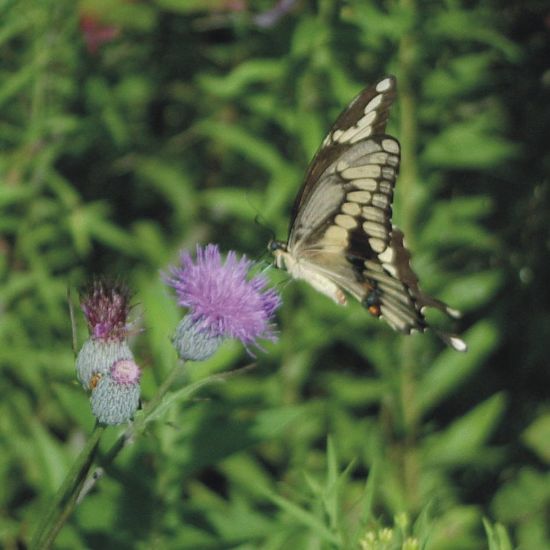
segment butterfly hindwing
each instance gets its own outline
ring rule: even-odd
[[[408,260],[410,256],[403,244],[402,235],[397,228],[392,227],[391,238],[384,252],[373,258],[364,257],[359,260],[355,255],[354,260],[356,270],[367,284],[367,293],[361,300],[362,304],[374,314],[383,318],[397,331],[407,334],[414,330],[422,331],[427,327],[422,311],[423,304],[418,300],[421,294],[417,285],[418,279],[410,267]],[[407,258],[407,278],[402,278],[402,261]]]

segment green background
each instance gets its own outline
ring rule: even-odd
[[[550,502],[549,247],[550,9],[545,1],[299,0],[266,27],[256,16],[280,5],[271,0],[42,1],[22,0],[0,2],[0,540],[6,550],[24,547],[94,425],[88,398],[76,381],[67,295],[97,273],[125,278],[135,292],[137,330],[130,342],[143,369],[143,400],[148,402],[177,360],[168,339],[182,314],[158,275],[177,259],[180,250],[211,241],[262,262],[271,229],[284,240],[291,206],[308,163],[337,114],[362,87],[386,74],[397,75],[398,95],[387,130],[401,141],[403,153],[393,219],[405,232],[424,289],[465,312],[457,326],[471,349],[464,355],[445,348],[433,334],[402,337],[354,304],[342,309],[302,283],[289,283],[284,273],[267,271],[285,300],[277,319],[279,339],[251,358],[236,342],[227,342],[209,362],[189,364],[179,387],[231,369],[235,374],[175,404],[122,452],[60,532],[55,548],[308,549],[409,549],[550,548],[548,521]],[[101,448],[112,443],[124,427],[108,429]],[[77,314],[78,340],[86,339],[85,320]],[[91,34],[106,39],[94,49]]]

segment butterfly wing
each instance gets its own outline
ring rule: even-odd
[[[345,110],[339,115],[310,164],[302,187],[296,198],[292,209],[290,226],[291,232],[298,214],[325,170],[345,151],[355,143],[371,135],[375,135],[384,133],[390,107],[396,96],[396,79],[391,75],[379,81],[376,85],[367,88],[354,98]]]
[[[389,108],[395,96],[395,78],[388,77],[360,94],[338,118],[311,164],[303,186],[295,202],[288,244],[288,252],[301,267],[301,273],[330,281],[356,298],[375,315],[384,318],[394,329],[407,334],[414,330],[423,331],[428,327],[422,311],[427,307],[435,307],[454,317],[459,313],[419,290],[418,279],[410,265],[410,254],[404,246],[402,232],[392,226],[392,201],[400,160],[400,146],[396,139],[383,133],[388,116]],[[465,350],[465,344],[457,336],[441,334],[442,339],[456,349]],[[315,283],[316,288],[323,289],[323,284]]]

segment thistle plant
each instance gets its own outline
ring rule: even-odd
[[[249,352],[252,347],[259,347],[258,339],[276,340],[272,317],[282,301],[276,291],[268,288],[268,279],[262,275],[251,275],[255,263],[243,257],[239,258],[235,252],[230,252],[223,262],[218,246],[208,245],[204,247],[197,246],[195,261],[186,250],[181,255],[181,265],[172,267],[164,280],[175,289],[178,303],[188,310],[176,329],[172,341],[181,360],[166,377],[156,393],[140,414],[136,414],[140,399],[140,382],[141,372],[128,345],[127,339],[132,326],[128,321],[130,310],[130,291],[124,284],[108,282],[102,279],[94,281],[81,296],[81,308],[87,321],[89,336],[77,356],[76,365],[77,376],[84,389],[90,392],[91,410],[97,421],[94,431],[72,467],[35,533],[31,548],[50,549],[57,534],[83,497],[101,477],[121,450],[143,432],[147,424],[160,416],[179,397],[183,400],[203,386],[220,378],[214,375],[192,388],[181,388],[168,395],[175,379],[187,360],[199,361],[207,359],[215,352],[223,341],[229,338],[241,341]],[[128,427],[106,454],[97,460],[96,455],[102,433],[109,426],[115,426],[129,422]],[[97,464],[95,471],[89,476],[94,460]]]
[[[138,408],[140,392],[140,370],[136,363],[127,342],[129,328],[128,319],[130,308],[130,293],[128,288],[122,284],[99,279],[93,282],[81,297],[81,307],[87,321],[90,337],[83,345],[77,357],[76,364],[77,376],[84,388],[91,391],[92,412],[100,423],[111,425],[121,424],[131,419]]]

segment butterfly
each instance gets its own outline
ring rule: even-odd
[[[385,133],[390,107],[396,96],[396,78],[389,75],[362,91],[338,117],[309,166],[304,182],[294,202],[287,242],[271,240],[268,247],[273,254],[276,267],[287,270],[293,278],[303,280],[339,304],[346,305],[346,294],[353,296],[374,316],[384,319],[394,330],[406,334],[416,331],[422,332],[429,328],[424,313],[426,307],[437,308],[453,318],[461,317],[459,312],[420,290],[418,278],[410,266],[410,254],[405,246],[403,233],[392,224],[392,199],[400,162],[400,144],[395,138]],[[460,337],[435,330],[444,342],[458,351],[466,351],[467,346]]]

